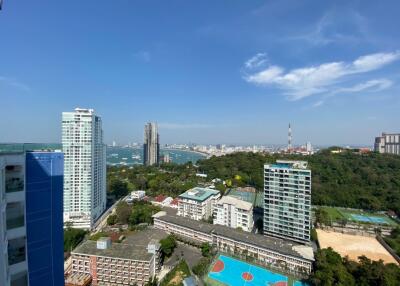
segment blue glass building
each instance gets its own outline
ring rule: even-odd
[[[30,286],[57,286],[64,285],[64,279],[63,238],[63,172],[64,160],[63,153],[59,152],[26,152],[26,216],[27,246],[28,276]]]

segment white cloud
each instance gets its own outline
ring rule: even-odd
[[[358,12],[350,9],[332,9],[326,13],[314,23],[307,30],[300,34],[286,38],[290,40],[301,40],[313,45],[322,46],[337,43],[352,44],[368,40],[367,25],[367,19]]]
[[[211,128],[215,126],[213,125],[204,124],[192,123],[185,124],[177,123],[160,123],[157,125],[161,128],[168,129],[200,129]]]
[[[260,67],[267,63],[268,61],[266,53],[257,53],[257,54],[245,62],[245,67],[249,69],[252,69]]]
[[[386,89],[392,86],[393,82],[387,79],[373,79],[375,80],[370,80],[366,82],[355,85],[351,87],[347,87],[338,89],[333,92],[334,93],[354,93],[364,91],[376,92],[379,91]]]
[[[286,95],[292,100],[299,100],[299,99],[324,92],[329,93],[337,89],[337,84],[347,76],[351,75],[364,73],[379,69],[391,63],[400,59],[400,51],[396,51],[391,53],[378,53],[362,56],[351,62],[330,62],[321,64],[316,66],[304,67],[295,69],[285,72],[284,68],[277,66],[271,66],[259,72],[247,74],[244,78],[247,82],[265,86],[273,85],[283,90]],[[381,85],[388,85],[388,82],[384,83],[380,82]],[[379,85],[376,82],[368,83],[370,84]]]
[[[14,78],[2,76],[0,76],[0,83],[3,83],[10,86],[14,87],[23,91],[28,92],[31,90],[30,87],[23,83],[22,83]]]

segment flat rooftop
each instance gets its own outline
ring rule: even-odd
[[[249,211],[252,209],[252,203],[242,200],[234,196],[226,195],[227,196],[223,196],[217,203],[218,204],[226,204],[233,205],[237,208]]]
[[[285,168],[302,169],[307,169],[308,165],[308,162],[306,161],[301,161],[283,160],[277,160],[276,163],[270,164],[266,164],[266,166],[268,166],[272,168]]]
[[[175,215],[167,214],[163,216],[158,216],[157,219],[167,222],[176,224],[197,231],[210,234],[220,235],[238,241],[269,249],[283,254],[306,259],[310,261],[314,261],[314,256],[312,247],[289,241],[273,237],[269,237],[259,234],[245,232],[224,226],[209,224],[205,222],[193,220]]]
[[[98,256],[115,258],[135,260],[145,261],[149,261],[154,254],[148,253],[147,247],[150,242],[154,241],[158,241],[168,236],[166,232],[156,229],[147,229],[145,230],[132,233],[134,234],[127,235],[125,239],[120,243],[115,243],[114,241],[108,249],[97,249],[97,241],[88,240],[79,245],[71,254],[82,254],[94,256]]]
[[[192,200],[195,200],[201,202],[207,199],[211,196],[218,194],[219,194],[219,191],[217,190],[212,189],[208,188],[195,187],[185,192],[178,196],[181,198]]]

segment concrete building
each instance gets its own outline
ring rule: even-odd
[[[220,197],[220,192],[214,189],[195,187],[178,196],[178,215],[196,220],[208,219],[208,218],[212,217],[215,203],[217,202]]]
[[[159,136],[157,123],[148,123],[145,125],[144,132],[144,143],[143,147],[144,151],[143,161],[144,165],[150,166],[151,165],[158,165],[160,161],[160,151]]]
[[[0,248],[3,253],[0,257],[0,286],[35,286],[44,285],[55,286],[62,285],[64,279],[63,272],[63,222],[62,218],[63,168],[63,154],[59,152],[28,152],[23,151],[12,153],[0,153]]]
[[[290,242],[277,238],[271,237],[245,232],[220,225],[213,225],[200,221],[196,221],[164,212],[159,212],[153,216],[154,224],[156,228],[175,235],[184,240],[200,244],[205,242],[213,246],[219,251],[227,253],[232,253],[236,255],[245,255],[250,256],[259,263],[264,265],[269,268],[277,269],[281,271],[292,273],[298,275],[302,275],[311,273],[314,256],[312,247],[303,245],[298,243]]]
[[[67,223],[77,228],[91,229],[96,221],[106,209],[106,148],[103,142],[103,137],[102,122],[100,117],[96,115],[93,109],[84,109],[76,108],[74,112],[63,112],[62,117],[62,146],[65,157],[64,174],[64,223]]]
[[[400,133],[393,134],[386,133],[382,133],[382,136],[378,137],[375,138],[374,151],[380,153],[384,153],[391,154],[400,155]]]
[[[214,224],[224,225],[233,228],[239,228],[245,231],[251,232],[254,224],[253,219],[253,207],[252,203],[244,201],[232,196],[224,196],[214,205]]]
[[[131,198],[132,200],[136,200],[139,201],[144,199],[146,195],[146,192],[142,190],[138,190],[136,191],[132,191],[131,194]]]
[[[311,170],[307,169],[307,162],[303,161],[287,161],[279,160],[274,164],[264,165],[264,234],[292,240],[300,242],[310,242],[311,217]]]
[[[143,286],[153,277],[158,274],[161,267],[160,262],[161,254],[159,241],[167,236],[166,232],[155,229],[147,229],[128,236],[120,243],[110,243],[110,241],[94,241],[88,240],[81,244],[71,253],[72,259],[72,278],[78,274],[91,276],[93,286],[100,285],[108,286],[121,285],[134,285]],[[68,277],[66,282],[69,282]]]

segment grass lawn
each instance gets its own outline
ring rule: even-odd
[[[331,207],[321,207],[321,209],[325,210],[328,214],[331,220],[336,222],[344,218],[344,217],[338,209]]]

